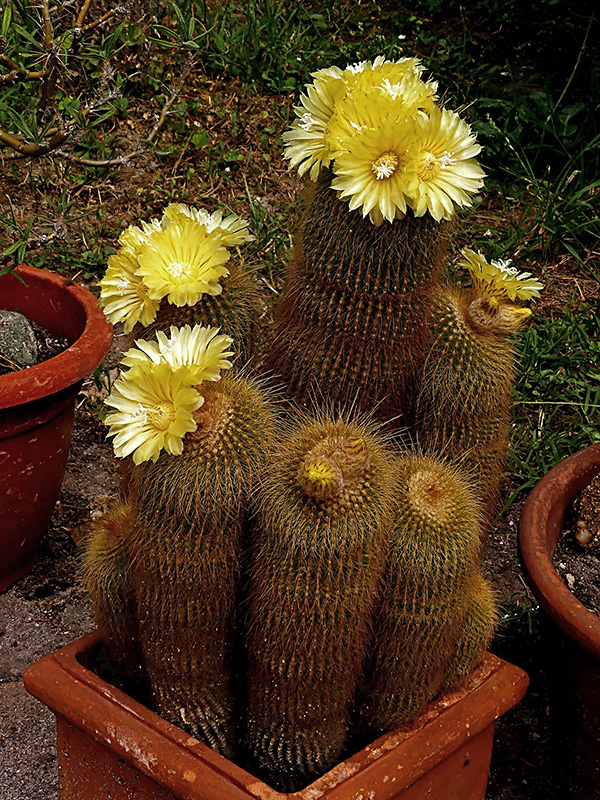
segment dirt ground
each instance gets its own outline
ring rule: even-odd
[[[116,463],[93,409],[96,391],[91,380],[85,386],[76,414],[73,439],[65,480],[58,503],[32,571],[0,597],[0,800],[56,800],[58,794],[53,714],[25,692],[21,680],[24,669],[35,660],[93,629],[93,623],[79,579],[81,546],[92,519],[117,486]],[[552,800],[558,798],[552,773],[552,739],[549,731],[543,672],[537,637],[537,617],[534,603],[523,581],[516,550],[516,529],[522,503],[514,506],[491,536],[487,560],[506,611],[492,650],[527,670],[532,684],[525,699],[497,723],[487,800]],[[116,365],[125,339],[118,335],[106,363],[108,367]]]

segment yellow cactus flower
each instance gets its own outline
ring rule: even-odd
[[[229,273],[224,265],[229,258],[229,253],[222,244],[220,237],[207,234],[206,230],[191,218],[184,218],[170,224],[163,229],[155,232],[144,241],[138,254],[139,267],[137,273],[148,287],[149,295],[152,299],[159,300],[166,296],[169,302],[178,306],[195,304],[203,294],[218,295],[223,290],[218,280]]]
[[[332,153],[327,139],[329,123],[333,114],[336,100],[345,90],[345,85],[342,79],[342,71],[337,68],[331,68],[314,73],[314,82],[306,86],[306,94],[302,94],[300,98],[301,105],[294,108],[297,118],[293,123],[291,129],[283,134],[284,146],[284,157],[290,161],[289,169],[297,168],[300,176],[309,171],[311,180],[316,180],[322,166],[328,166],[332,158]]]
[[[172,203],[166,207],[164,212],[165,218],[171,222],[179,222],[183,219],[192,219],[202,225],[208,234],[215,234],[221,236],[221,243],[226,247],[238,246],[253,241],[255,237],[250,234],[248,229],[249,223],[236,214],[231,214],[224,217],[222,211],[218,210],[211,214],[205,210],[178,203]]]
[[[148,362],[132,368],[114,383],[106,404],[116,410],[108,414],[105,421],[110,429],[108,436],[114,436],[113,446],[116,456],[122,458],[132,455],[135,465],[149,460],[156,461],[162,450],[177,456],[183,452],[183,439],[186,433],[194,431],[197,426],[192,414],[203,404],[203,399],[199,392],[191,386],[186,370],[173,371],[169,364]]]
[[[126,333],[130,332],[138,322],[143,326],[148,326],[156,317],[160,302],[150,298],[147,287],[136,273],[138,262],[133,252],[125,247],[116,254],[109,257],[107,270],[104,277],[100,281],[100,303],[108,320],[112,323],[122,322]]]
[[[234,354],[229,348],[233,341],[231,337],[219,333],[219,328],[209,328],[196,325],[192,328],[188,325],[178,328],[171,325],[169,338],[161,331],[156,332],[156,342],[138,340],[135,348],[130,349],[123,355],[122,364],[126,367],[133,367],[145,364],[154,364],[167,363],[174,372],[185,367],[190,384],[196,385],[204,381],[219,381],[221,369],[229,369],[232,365],[228,358]]]
[[[395,111],[400,105],[390,96],[378,91],[370,91],[354,90],[338,101],[328,127],[328,141],[330,151],[334,159],[353,150],[353,138],[358,134],[366,130],[374,130],[379,129],[384,121],[396,117]]]
[[[165,225],[168,224],[164,217],[160,220],[153,218],[150,222],[140,221],[140,227],[131,224],[119,237],[119,244],[135,255],[139,252],[139,250],[151,235],[164,229]]]
[[[452,218],[456,206],[472,206],[471,196],[483,186],[484,173],[474,157],[482,150],[468,126],[455,112],[434,107],[428,115],[419,115],[416,120],[419,137],[419,146],[416,190],[410,204],[416,216],[422,216],[428,211],[437,221]]]
[[[405,58],[395,62],[380,60],[381,57],[372,64],[366,61],[364,68],[357,70],[361,64],[348,68],[356,70],[352,78],[346,80],[351,86],[350,95],[356,92],[371,93],[381,93],[394,103],[396,117],[414,114],[418,111],[429,111],[435,104],[438,83],[434,81],[423,81],[421,76],[423,71],[420,61],[414,58]]]
[[[462,258],[457,265],[464,267],[471,273],[474,283],[482,294],[489,297],[506,298],[513,302],[518,299],[524,301],[539,297],[543,285],[527,272],[520,272],[515,268],[510,266],[510,261],[498,260],[490,262],[480,253],[464,247],[461,252]]]
[[[361,209],[363,217],[369,215],[373,224],[380,225],[385,219],[391,222],[405,215],[407,207],[406,198],[412,195],[416,172],[414,127],[389,117],[378,129],[366,128],[356,133],[352,140],[352,150],[344,153],[335,160],[333,169],[336,176],[330,185],[338,192],[341,199],[348,199],[350,210]]]
[[[315,181],[322,167],[331,167],[335,175],[331,185],[345,199],[351,197],[350,208],[362,207],[376,225],[405,215],[407,201],[416,217],[429,213],[438,221],[450,218],[458,207],[472,205],[472,197],[483,185],[484,172],[474,158],[481,150],[469,126],[455,113],[437,106],[437,82],[422,80],[423,66],[417,58],[404,58],[394,62],[379,56],[373,60],[349,65],[343,71],[333,67],[313,74],[314,82],[301,97],[302,105],[295,108],[297,116],[290,131],[284,133],[285,156],[302,177],[307,171]],[[407,164],[413,159],[412,146],[400,154],[393,148],[387,153],[388,157],[376,171],[380,186],[373,192],[366,191],[365,172],[359,188],[357,164],[364,159],[364,142],[376,145],[377,136],[395,124],[395,140],[407,141],[414,136],[418,140],[415,181]],[[394,199],[389,198],[393,187],[397,188],[401,173],[405,178],[402,193],[394,192]],[[399,170],[396,165],[397,156],[408,168]]]

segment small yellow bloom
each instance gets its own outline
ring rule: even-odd
[[[155,300],[159,300],[166,296],[168,301],[178,306],[195,304],[203,294],[218,295],[222,290],[218,280],[229,273],[224,265],[229,258],[229,253],[221,243],[220,238],[207,234],[205,229],[191,218],[183,218],[150,235],[143,243],[138,254],[139,267],[137,273],[148,287],[150,297]]]
[[[284,157],[290,160],[289,169],[297,168],[300,176],[310,170],[310,179],[316,180],[322,166],[328,167],[333,155],[327,139],[328,126],[334,111],[335,103],[339,95],[344,92],[346,87],[342,78],[342,71],[334,67],[314,73],[315,82],[306,86],[306,94],[302,94],[300,98],[301,105],[294,108],[297,118],[293,123],[291,129],[283,134],[284,146]]]
[[[152,234],[163,230],[166,222],[164,216],[161,220],[153,219],[148,222],[142,221],[139,227],[135,225],[131,225],[119,236],[119,244],[135,255],[139,252],[139,250]]]
[[[454,112],[434,107],[428,116],[420,115],[416,122],[419,135],[419,148],[416,193],[411,199],[411,206],[416,216],[421,216],[428,212],[438,221],[452,217],[456,206],[472,206],[471,195],[477,192],[483,185],[484,173],[474,157],[482,150],[467,124]]]
[[[205,210],[178,203],[173,203],[166,207],[164,214],[168,221],[177,223],[184,219],[192,219],[205,228],[206,233],[220,236],[222,244],[226,247],[231,247],[241,245],[247,242],[253,241],[255,237],[250,234],[248,229],[249,223],[236,214],[230,214],[224,218],[222,210],[218,210],[211,214]]]
[[[136,272],[138,261],[134,254],[129,248],[123,247],[118,253],[109,257],[107,270],[104,277],[100,281],[100,304],[104,309],[105,316],[112,323],[123,322],[125,333],[129,333],[138,322],[145,327],[156,319],[159,302],[150,298],[148,293],[148,289]]]
[[[192,328],[188,325],[178,328],[171,325],[169,338],[161,331],[156,332],[156,342],[136,340],[136,347],[125,352],[122,362],[124,366],[131,367],[147,364],[167,363],[174,372],[185,367],[191,384],[196,385],[204,381],[216,381],[220,379],[220,370],[229,369],[232,365],[228,358],[234,354],[229,348],[233,341],[231,337],[219,333],[219,328],[209,328],[196,325]]]
[[[379,225],[386,219],[390,222],[405,215],[407,207],[406,198],[411,195],[416,173],[414,128],[401,121],[389,118],[377,129],[366,128],[356,133],[352,140],[352,150],[344,153],[335,160],[333,169],[336,176],[332,182],[332,188],[339,192],[340,199],[348,199],[350,210],[362,209],[363,218],[369,215],[374,224]]]
[[[479,289],[482,295],[495,298],[507,298],[511,301],[520,300],[529,300],[540,296],[540,290],[544,287],[529,273],[525,272],[519,273],[517,269],[510,266],[510,261],[499,260],[490,262],[480,253],[464,247],[461,252],[463,258],[457,263],[471,273],[474,283]]]
[[[406,58],[396,62],[375,60],[372,66],[367,61],[365,68],[355,73],[352,79],[346,79],[351,87],[350,95],[356,92],[371,93],[379,92],[394,102],[395,112],[395,117],[413,115],[418,111],[429,111],[435,104],[437,89],[437,83],[433,81],[423,81],[421,77],[423,70],[419,60],[414,58]]]
[[[133,367],[114,383],[106,404],[116,410],[108,415],[105,420],[110,429],[108,436],[114,436],[113,446],[116,456],[122,458],[132,454],[135,465],[148,460],[156,461],[162,450],[174,455],[182,454],[183,438],[187,433],[195,430],[197,426],[192,413],[202,405],[203,399],[199,392],[190,385],[186,370],[173,371],[168,363],[155,364],[151,362]]]

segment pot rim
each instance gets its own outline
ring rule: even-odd
[[[527,690],[528,678],[523,670],[488,653],[461,686],[436,698],[406,727],[383,735],[299,791],[291,793],[279,792],[164,719],[117,688],[108,684],[84,665],[88,657],[103,639],[97,630],[43,657],[27,668],[23,677],[25,688],[65,722],[89,736],[137,771],[141,772],[178,797],[197,798],[217,797],[238,800],[336,800],[376,795],[386,800],[397,796],[491,728],[497,719],[521,700]],[[75,748],[70,758],[77,758]]]
[[[63,352],[45,361],[14,373],[0,376],[0,408],[7,408],[42,398],[68,387],[76,384],[93,371],[103,359],[111,346],[113,335],[112,325],[108,322],[94,295],[84,287],[69,282],[68,278],[46,270],[20,264],[13,272],[22,276],[25,281],[29,278],[51,285],[69,294],[83,311],[85,318],[84,328],[76,340]]]
[[[600,444],[594,444],[564,459],[546,474],[533,488],[524,506],[519,523],[518,546],[522,567],[529,585],[544,611],[563,632],[596,658],[600,658],[600,617],[587,609],[572,593],[562,581],[552,562],[552,557],[561,532],[567,508],[579,493],[600,471]]]

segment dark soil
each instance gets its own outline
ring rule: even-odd
[[[567,516],[565,527],[554,554],[553,564],[571,593],[592,613],[600,616],[600,475],[596,477],[576,500],[571,511]]]

